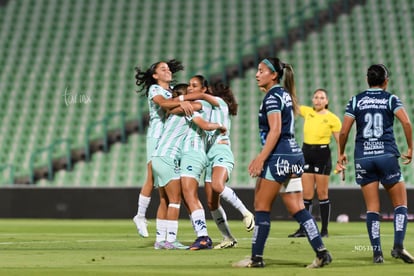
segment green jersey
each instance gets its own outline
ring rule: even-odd
[[[148,94],[149,117],[150,117],[149,121],[149,125],[147,133],[147,138],[160,138],[163,130],[163,125],[166,118],[166,113],[164,109],[153,101],[153,98],[158,95],[162,96],[166,99],[172,98],[172,93],[168,90],[167,90],[156,84],[150,86]]]
[[[206,136],[206,132],[193,122],[191,122],[183,145],[183,151],[185,152],[194,150],[197,151],[205,151]],[[194,113],[189,119],[191,120],[197,116],[207,121],[210,121],[211,112],[212,108],[211,104],[203,100],[196,101],[202,103],[202,109]]]
[[[181,155],[182,144],[184,139],[185,138],[189,128],[189,125],[186,117],[172,114],[170,114],[165,122],[162,130],[162,134],[157,146],[152,156],[166,156],[171,158],[180,159]]]

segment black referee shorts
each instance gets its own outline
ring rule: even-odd
[[[302,149],[304,156],[305,161],[304,172],[307,173],[319,174],[326,175],[330,175],[332,168],[331,152],[328,144],[316,145],[310,145],[304,143]]]

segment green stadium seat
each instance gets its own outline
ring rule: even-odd
[[[207,76],[222,69],[220,62],[215,62],[207,69],[205,65],[223,55],[229,65],[237,63],[239,58],[238,48],[256,35],[271,28],[275,36],[283,35],[286,18],[298,13],[302,8],[304,19],[310,19],[316,14],[309,8],[315,1],[253,1],[220,0],[207,3],[192,0],[128,1],[73,1],[65,0],[58,3],[54,1],[9,1],[6,7],[0,7],[0,49],[0,88],[9,92],[0,94],[0,110],[1,133],[8,133],[0,149],[0,161],[15,162],[21,173],[27,173],[30,154],[36,149],[50,144],[57,138],[72,138],[74,148],[83,147],[87,125],[111,112],[125,110],[127,119],[135,119],[146,108],[146,99],[135,94],[134,66],[139,65],[145,68],[158,59],[179,58],[185,66],[185,72],[177,75],[177,81],[184,82],[197,70]],[[299,101],[308,101],[315,87],[323,86],[330,92],[331,108],[337,114],[343,114],[344,106],[351,95],[365,88],[364,70],[372,62],[388,63],[392,72],[390,87],[403,98],[406,105],[412,108],[414,101],[411,91],[414,87],[410,73],[414,63],[414,40],[412,32],[414,21],[414,1],[386,1],[381,9],[374,0],[368,0],[366,4],[355,6],[349,14],[338,16],[337,21],[325,25],[317,32],[308,34],[305,40],[295,43],[290,50],[277,49],[276,54],[294,65]],[[145,152],[145,136],[130,136],[128,144],[112,147],[108,154],[98,156],[89,163],[78,163],[72,172],[58,172],[52,183],[44,182],[40,184],[60,186],[141,185],[145,178],[146,155],[135,153]],[[230,185],[253,186],[255,181],[246,174],[246,167],[259,148],[256,125],[257,109],[263,96],[258,90],[254,79],[255,69],[248,71],[244,79],[233,80],[231,84],[239,102],[239,115],[233,119],[232,143],[237,162]],[[67,87],[74,94],[86,93],[93,101],[88,105],[76,103],[66,106],[63,95]],[[315,12],[323,10],[336,0],[318,0]],[[255,50],[252,43],[243,47],[243,54],[250,54]],[[294,18],[289,21],[289,28],[298,27],[299,21]],[[258,45],[268,43],[264,35],[257,38]],[[375,41],[383,41],[384,47],[373,47]],[[413,185],[414,180],[408,173],[407,180]],[[107,170],[119,161],[116,170]],[[334,185],[343,185],[335,177]],[[192,18],[186,15],[192,11]],[[45,161],[40,157],[39,164]],[[196,31],[189,31],[192,26]],[[89,172],[96,170],[96,175]]]

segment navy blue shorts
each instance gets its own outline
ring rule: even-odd
[[[387,185],[394,184],[400,181],[403,181],[403,177],[401,171],[398,161],[398,157],[394,155],[391,154],[387,155],[383,155],[376,157],[357,159],[355,161],[355,175],[356,183],[362,186],[372,182],[378,181],[382,183],[380,184]]]
[[[279,183],[283,183],[288,180],[291,176],[293,174],[299,177],[303,174],[304,170],[303,171],[304,163],[304,158],[302,152],[297,154],[273,154],[265,161],[262,173],[261,173],[260,177],[266,179],[279,182]]]

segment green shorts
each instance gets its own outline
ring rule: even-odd
[[[171,181],[180,179],[180,171],[179,160],[168,157],[160,157],[156,156],[152,158],[152,167],[154,183],[154,187],[164,187]]]
[[[152,155],[156,148],[160,139],[158,138],[151,137],[147,137],[146,140],[146,149],[147,161],[147,165],[152,159]]]
[[[205,169],[208,164],[208,162],[206,154],[204,151],[186,151],[188,152],[183,152],[183,156],[182,154],[180,169],[181,167],[181,177],[191,177],[196,179],[199,184],[200,182],[201,176]]]
[[[234,158],[233,154],[229,145],[223,144],[214,144],[209,150],[207,154],[207,159],[208,157],[209,164],[206,169],[205,180],[205,182],[211,182],[212,173],[213,167],[219,166],[222,167],[226,168],[228,176],[227,183],[229,179],[234,166]]]

